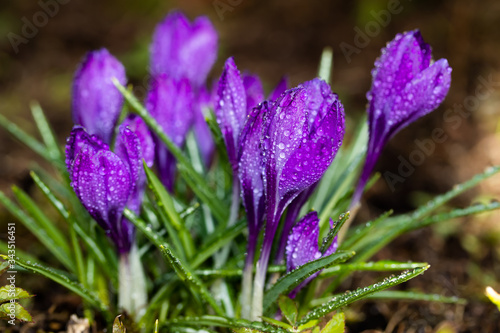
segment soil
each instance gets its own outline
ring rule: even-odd
[[[364,112],[366,91],[370,88],[370,71],[381,48],[399,32],[419,28],[426,42],[432,45],[435,59],[447,58],[453,70],[452,85],[448,97],[439,109],[410,126],[389,142],[377,167],[380,172],[397,172],[401,157],[408,160],[414,151],[420,149],[418,143],[431,137],[434,130],[442,129],[446,135],[444,142],[437,144],[408,178],[392,190],[382,179],[366,194],[356,221],[364,222],[390,208],[399,213],[409,211],[432,196],[447,191],[455,184],[468,179],[488,166],[500,163],[498,151],[500,140],[496,132],[500,110],[500,30],[496,29],[500,20],[500,1],[490,0],[473,2],[464,0],[399,1],[400,12],[383,17],[376,13],[389,10],[389,0],[323,1],[282,0],[278,1],[221,0],[231,8],[222,13],[216,11],[213,0],[198,0],[162,2],[153,0],[60,1],[56,13],[16,50],[9,41],[9,34],[23,35],[23,25],[44,10],[37,1],[0,2],[0,112],[31,133],[36,133],[29,109],[29,102],[37,99],[45,110],[62,145],[71,128],[70,101],[71,79],[77,64],[87,50],[106,47],[123,62],[133,85],[144,86],[147,80],[148,46],[154,26],[172,8],[180,8],[190,16],[208,15],[220,33],[219,59],[211,76],[216,79],[225,59],[232,54],[240,68],[259,74],[268,90],[285,74],[293,85],[314,77],[323,46],[332,46],[335,55],[332,85],[344,103],[350,126]],[[443,226],[417,231],[398,239],[377,255],[376,259],[424,261],[431,263],[431,270],[406,284],[403,288],[466,298],[469,302],[466,306],[423,302],[360,302],[347,312],[349,332],[500,332],[499,311],[484,298],[484,289],[488,284],[500,291],[500,229],[497,212],[447,223]],[[81,314],[81,300],[49,281],[25,276],[26,288],[37,295],[30,305],[36,321],[19,329],[26,332],[64,331],[71,314]],[[34,192],[28,173],[34,162],[43,163],[29,150],[15,141],[4,131],[0,131],[0,190],[9,193],[10,184],[16,184],[30,193]],[[496,177],[453,201],[451,206],[464,207],[481,198],[499,198],[500,178]],[[370,283],[377,275],[358,273],[342,288],[350,289]],[[458,124],[446,121],[445,112],[462,106],[471,108]],[[33,237],[20,229],[18,246],[25,249],[33,245]],[[348,44],[359,51],[346,57],[342,47]],[[14,219],[1,207],[0,223]],[[484,81],[490,81],[486,95],[479,99],[478,89],[484,90]],[[360,30],[367,36],[362,45],[355,42]]]

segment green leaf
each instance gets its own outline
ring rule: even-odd
[[[1,261],[0,264],[0,276],[6,272],[10,267],[10,265],[8,261]],[[0,252],[9,253],[6,251],[4,251],[0,249]]]
[[[33,170],[30,174],[35,183],[57,211],[63,219],[65,219],[70,226],[81,239],[90,253],[97,261],[110,278],[115,286],[118,284],[118,280],[116,276],[117,269],[117,264],[116,260],[109,260],[102,251],[100,247],[96,242],[93,237],[88,234],[78,223],[75,218],[60,200],[55,196],[51,190],[40,178]],[[79,245],[72,237],[73,249],[75,256],[75,261],[79,271],[84,271],[83,262],[79,262],[83,259]],[[83,282],[85,280],[81,279],[79,280]]]
[[[27,310],[25,310],[23,306],[16,302],[11,303],[9,302],[10,303],[5,303],[0,305],[0,319],[12,319],[8,316],[13,313],[14,313],[17,320],[24,322],[33,322],[32,317]]]
[[[323,240],[321,245],[320,250],[321,253],[325,253],[326,251],[330,246],[335,237],[344,224],[349,218],[350,216],[350,212],[346,212],[346,213],[340,215],[338,221],[334,221],[334,227],[330,229],[329,233],[327,235]]]
[[[1,114],[0,115],[0,126],[7,130],[7,131],[17,139],[39,155],[48,161],[52,163],[53,160],[47,150],[47,148],[36,139],[31,136],[24,131],[15,124],[10,121]]]
[[[41,208],[22,190],[16,186],[13,186],[12,189],[19,203],[37,223],[39,228],[42,228],[50,239],[62,254],[66,260],[62,263],[72,271],[76,268],[75,267],[71,259],[71,251],[67,239],[56,225],[45,214]]]
[[[66,167],[63,162],[64,161],[62,153],[56,138],[51,127],[48,122],[40,106],[37,102],[32,102],[31,107],[32,115],[44,142],[48,153],[51,159],[55,161],[59,161],[58,166],[63,168],[65,171]]]
[[[437,294],[428,294],[419,292],[409,291],[395,291],[385,290],[377,292],[366,297],[367,299],[388,300],[398,300],[421,301],[435,302],[446,303],[459,304],[463,305],[467,304],[467,300],[462,298],[451,296],[453,297],[449,297]]]
[[[126,333],[126,331],[125,327],[119,318],[121,316],[119,315],[117,316],[116,316],[113,323],[112,332],[115,333]]]
[[[331,83],[330,78],[333,66],[333,51],[331,47],[325,47],[323,50],[320,61],[318,72],[318,77],[319,77],[329,84]]]
[[[278,299],[279,295],[287,293],[297,286],[308,277],[322,269],[323,269],[333,264],[346,261],[354,255],[354,252],[346,252],[338,251],[330,255],[307,263],[281,277],[264,295],[263,308],[265,313],[270,307]]]
[[[263,316],[261,318],[263,322],[269,323],[270,324],[276,327],[279,327],[289,331],[292,330],[293,330],[293,326],[275,319]]]
[[[297,329],[299,332],[313,328],[316,329],[318,328],[318,320],[313,320],[315,319],[311,320],[306,323],[302,324],[297,327]],[[319,330],[315,330],[318,331],[319,333]],[[314,330],[313,332],[315,332]]]
[[[313,309],[308,313],[299,321],[299,325],[307,322],[313,319],[318,319],[338,309],[346,306],[354,302],[365,298],[369,295],[402,283],[407,281],[421,274],[431,266],[425,266],[427,267],[417,268],[413,270],[406,271],[396,276],[392,276],[385,279],[381,282],[349,292],[335,297],[326,303]]]
[[[182,247],[177,250],[185,251],[185,258],[191,258],[195,252],[193,240],[189,231],[186,227],[184,222],[174,207],[174,203],[172,198],[161,182],[147,166],[144,162],[143,165],[148,180],[148,184],[155,196],[160,210],[162,210],[169,219],[165,219],[166,227],[171,230],[173,228],[176,232],[170,232],[170,237],[179,237]]]
[[[242,221],[226,229],[221,233],[217,234],[215,238],[211,239],[211,241],[206,244],[198,251],[194,257],[191,262],[191,267],[196,268],[200,265],[207,259],[220,249],[227,244],[246,229],[247,225],[246,221]]]
[[[0,303],[7,302],[14,300],[29,298],[33,297],[34,295],[29,294],[29,293],[21,288],[17,287],[12,288],[10,284],[0,287]]]
[[[398,271],[418,268],[427,266],[427,263],[415,262],[404,262],[381,260],[383,261],[371,262],[362,262],[350,263],[338,265],[333,265],[325,269],[320,273],[320,277],[324,278],[336,275],[343,273],[357,271]]]
[[[344,333],[345,329],[345,316],[343,312],[337,312],[321,331],[321,333]]]
[[[297,305],[295,301],[284,295],[280,295],[278,299],[278,305],[282,313],[286,318],[291,325],[295,325],[296,322],[298,318],[298,310]]]
[[[241,319],[237,319],[220,316],[204,315],[206,316],[194,317],[176,318],[169,321],[165,323],[166,326],[171,327],[181,326],[188,327],[209,327],[213,326],[216,327],[222,327],[234,329],[246,329],[255,330],[263,332],[288,332],[280,327],[276,327],[263,322],[251,322],[247,320]]]
[[[146,123],[149,127],[160,139],[174,156],[177,160],[179,173],[184,177],[186,181],[200,199],[206,203],[210,208],[215,217],[221,222],[225,222],[228,217],[227,211],[223,209],[224,206],[220,200],[214,196],[212,191],[206,182],[204,177],[195,170],[188,159],[182,152],[168,137],[157,122],[137,99],[133,95],[133,94],[124,87],[114,78],[113,82],[117,88],[122,94],[131,107]]]
[[[102,312],[104,316],[109,318],[109,310],[106,305],[104,305],[94,293],[84,288],[83,286],[76,282],[71,280],[68,276],[55,271],[54,269],[47,267],[41,265],[36,263],[26,262],[16,257],[15,261],[17,265],[24,268],[33,273],[39,274],[47,278],[48,278],[66,288],[83,298],[88,304]],[[0,257],[5,260],[9,260],[8,256],[1,254],[0,253]]]
[[[195,295],[200,295],[213,309],[218,315],[222,315],[223,312],[219,305],[212,296],[197,275],[196,276],[187,265],[175,254],[167,243],[131,211],[128,209],[124,209],[124,216],[136,226],[140,230],[158,247],[165,258],[175,271],[181,280],[185,282],[190,291]]]
[[[23,211],[2,192],[0,190],[0,201],[7,209],[13,215],[34,235],[35,235],[42,244],[66,267],[73,272],[75,267],[68,254],[69,251],[67,245],[65,248],[51,239],[48,235],[48,230],[46,230],[41,226],[30,216]],[[30,198],[27,202],[31,201]]]

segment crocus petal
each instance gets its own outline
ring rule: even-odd
[[[288,81],[287,77],[283,77],[279,82],[275,88],[269,95],[268,100],[273,101],[277,99],[281,96],[281,94],[285,92],[288,88]]]
[[[156,120],[166,134],[177,146],[183,147],[187,133],[191,126],[193,121],[193,109],[194,95],[190,84],[187,79],[176,80],[171,78],[166,75],[161,75],[154,80],[146,98],[146,108]],[[173,190],[173,183],[175,176],[175,159],[172,155],[159,139],[155,135],[156,152],[155,157],[161,180],[167,188],[171,191]]]
[[[286,249],[287,255],[287,272],[294,270],[303,265],[309,262],[334,253],[337,249],[338,245],[337,241],[337,237],[335,237],[328,249],[322,254],[319,250],[318,244],[319,230],[319,219],[316,212],[312,211],[302,218],[292,230],[289,236]],[[301,289],[320,274],[320,271],[311,275],[295,288],[289,295],[293,299]],[[333,221],[330,220],[331,227],[333,227]]]
[[[269,110],[269,106],[268,102],[264,102],[252,110],[241,133],[239,147],[239,164],[238,173],[241,186],[241,195],[243,203],[247,213],[250,238],[256,241],[262,225],[265,205],[264,198],[264,189],[263,180],[264,168],[262,152],[260,148],[260,141],[262,136],[264,116]]]
[[[105,49],[102,49],[97,51],[89,52],[84,59],[77,70],[74,77],[72,93],[72,108],[73,120],[75,124],[80,125],[86,128],[89,134],[95,134],[106,143],[110,143],[114,128],[123,104],[123,97],[114,85],[111,79],[116,78],[122,85],[126,85],[126,79],[124,66]]]
[[[175,11],[171,13],[156,27],[151,46],[151,74],[154,76],[165,74],[175,79],[188,78],[193,85],[199,87],[204,83],[208,74],[216,59],[217,55],[217,44],[218,36],[211,22],[205,17],[199,17],[191,24],[185,16],[180,11]]]
[[[264,100],[264,93],[263,89],[262,84],[258,76],[249,74],[243,74],[243,84],[245,88],[246,95],[246,99],[247,113],[251,112],[250,111]]]
[[[229,160],[235,170],[237,167],[237,149],[238,139],[246,118],[247,112],[245,87],[232,57],[226,60],[223,72],[218,83],[217,100],[214,111],[225,142]]]
[[[89,135],[86,130],[82,127],[78,125],[73,127],[69,137],[67,139],[65,150],[66,157],[65,161],[67,169],[71,178],[72,174],[72,167],[74,160],[82,148],[86,145],[88,145],[96,151],[104,149],[105,150],[109,150],[109,146],[107,144],[103,143],[101,139],[94,135]]]
[[[74,160],[72,171],[72,186],[83,205],[100,226],[105,230],[108,235],[115,243],[119,252],[125,252],[130,250],[133,239],[133,227],[129,225],[122,223],[122,213],[132,191],[133,187],[127,167],[117,155],[107,150],[101,150],[97,151],[87,144],[80,151]]]
[[[153,139],[152,135],[148,127],[144,121],[139,116],[134,114],[129,114],[124,120],[121,126],[123,127],[127,127],[136,134],[140,144],[140,149],[142,158],[145,162],[148,167],[152,167],[154,160],[155,145]]]

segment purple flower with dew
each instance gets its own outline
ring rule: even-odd
[[[151,86],[145,101],[146,108],[161,127],[167,136],[171,139],[173,143],[180,147],[184,145],[186,136],[193,122],[194,94],[189,80],[185,79],[177,80],[163,74],[155,78],[154,84]],[[176,162],[174,157],[155,135],[156,150],[155,156],[160,178],[169,191],[173,191]]]
[[[193,111],[193,132],[199,147],[201,157],[206,167],[209,167],[211,163],[215,149],[215,144],[209,127],[205,119],[205,117],[211,107],[213,109],[213,101],[212,96],[203,86],[198,92]]]
[[[261,81],[257,75],[248,74],[244,74],[242,79],[246,94],[246,98],[247,114],[255,107],[261,103],[264,99],[264,92]]]
[[[372,71],[373,80],[371,90],[366,94],[369,102],[368,111],[369,137],[366,160],[359,182],[352,200],[351,207],[357,206],[367,181],[384,146],[390,138],[406,126],[437,108],[447,95],[451,80],[451,70],[446,59],[441,59],[434,62],[431,59],[431,47],[425,43],[419,31],[415,30],[398,35],[382,49],[382,53],[375,63],[375,67]]]
[[[336,236],[327,250],[323,253],[320,252],[318,244],[319,240],[319,219],[316,211],[312,211],[305,216],[293,227],[291,233],[287,236],[286,257],[286,262],[287,272],[292,271],[309,262],[333,254],[338,249],[337,236]],[[321,273],[317,272],[312,275],[299,284],[289,295],[289,297],[294,298],[300,290]],[[333,228],[333,222],[330,218],[330,224]]]
[[[229,161],[235,171],[237,170],[238,144],[238,139],[242,128],[246,119],[247,115],[246,93],[244,84],[233,58],[229,57],[226,62],[221,76],[218,83],[217,98],[214,111],[226,146]]]
[[[207,76],[217,57],[217,50],[218,38],[217,33],[212,24],[207,17],[198,17],[191,23],[180,11],[174,11],[167,15],[165,19],[160,23],[156,27],[150,49],[151,55],[151,73],[154,77],[165,74],[177,80],[187,78],[196,87],[202,86],[206,80]]]
[[[123,161],[127,161],[127,165],[129,169],[130,174],[137,174],[137,178],[134,189],[126,206],[139,215],[146,183],[146,176],[143,168],[142,161],[144,161],[148,167],[152,167],[154,161],[155,145],[151,134],[145,122],[138,115],[128,115],[119,127],[119,131],[115,145],[115,152]]]
[[[267,202],[266,211],[266,224],[261,254],[257,267],[256,277],[254,281],[254,302],[252,312],[252,319],[258,319],[262,314],[262,296],[266,272],[273,242],[279,221],[285,209],[296,196],[319,180],[333,160],[342,142],[345,128],[343,107],[337,95],[333,93],[327,83],[319,79],[315,79],[304,83],[293,89],[288,90],[275,101],[264,118],[264,126],[261,146],[263,150],[265,170],[264,175],[264,190]]]
[[[72,90],[72,113],[74,124],[84,126],[90,134],[95,134],[103,141],[109,144],[117,121],[121,111],[123,103],[123,97],[112,82],[112,78],[117,78],[119,82],[123,85],[127,83],[124,66],[105,49],[95,51],[89,52],[79,66],[75,73]]]
[[[71,184],[77,196],[89,213],[104,230],[116,246],[117,250],[121,254],[130,252],[134,239],[135,230],[132,224],[122,217],[124,206],[128,206],[138,214],[140,207],[140,199],[138,194],[143,192],[145,183],[140,184],[140,178],[143,172],[142,163],[142,151],[139,137],[127,126],[121,125],[116,140],[117,154],[110,151],[108,146],[95,135],[89,135],[83,127],[79,126],[74,127],[67,141],[66,150],[66,161],[71,180]]]
[[[247,264],[252,266],[256,246],[259,234],[264,220],[265,204],[265,200],[263,180],[264,169],[263,158],[263,154],[260,146],[264,123],[264,118],[269,110],[270,105],[266,100],[251,111],[241,133],[239,144],[239,156],[238,161],[239,165],[238,172],[239,179],[241,186],[241,196],[247,215],[249,234],[249,238],[247,254]]]

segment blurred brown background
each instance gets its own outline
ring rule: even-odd
[[[413,152],[420,149],[416,141],[428,140],[436,128],[443,130],[446,135],[444,142],[434,144],[434,148],[403,183],[397,183],[394,193],[382,179],[365,197],[371,204],[357,218],[364,220],[381,211],[393,208],[398,212],[407,211],[428,198],[432,194],[441,193],[490,165],[500,164],[500,141],[496,133],[500,108],[500,2],[495,0],[472,1],[460,0],[399,0],[314,1],[284,0],[265,1],[235,0],[143,1],[125,0],[43,0],[39,1],[5,0],[0,3],[0,112],[31,133],[36,133],[29,109],[29,101],[38,100],[46,112],[62,144],[71,130],[70,94],[73,72],[87,50],[106,47],[124,63],[131,84],[147,86],[148,48],[155,25],[173,8],[181,9],[191,18],[201,15],[208,15],[220,33],[219,59],[211,73],[211,80],[219,76],[224,59],[234,55],[238,68],[259,74],[268,90],[284,75],[288,75],[293,86],[316,76],[318,63],[323,47],[330,46],[335,51],[332,85],[343,101],[350,122],[348,131],[352,132],[355,122],[364,111],[366,101],[365,95],[371,84],[370,70],[382,47],[399,32],[419,28],[425,40],[432,46],[434,59],[447,58],[453,70],[451,90],[443,105],[432,114],[418,121],[395,137],[386,148],[377,167],[377,171],[397,173],[401,158],[408,160]],[[452,225],[451,230],[437,230],[438,236],[430,237],[427,231],[412,234],[407,240],[417,249],[399,242],[396,246],[407,246],[400,259],[392,248],[382,256],[403,260],[412,259],[440,263],[444,255],[452,257],[435,279],[435,288],[463,296],[464,289],[480,298],[485,283],[493,284],[500,279],[498,263],[500,232],[497,221],[498,214],[483,218],[469,219]],[[30,184],[28,171],[36,156],[0,129],[0,190],[9,192],[10,184],[15,183],[29,190]],[[455,202],[456,206],[465,206],[480,196],[495,197],[500,191],[500,180],[496,178]],[[486,305],[469,310],[477,325],[493,319],[497,311]],[[450,321],[455,322],[460,314],[453,308]],[[426,251],[417,248],[426,239]],[[429,325],[436,328],[444,317]],[[472,264],[461,259],[471,257],[475,260]],[[453,271],[458,265],[465,265],[460,272]],[[450,310],[438,308],[437,312]],[[486,240],[487,247],[480,246]]]

